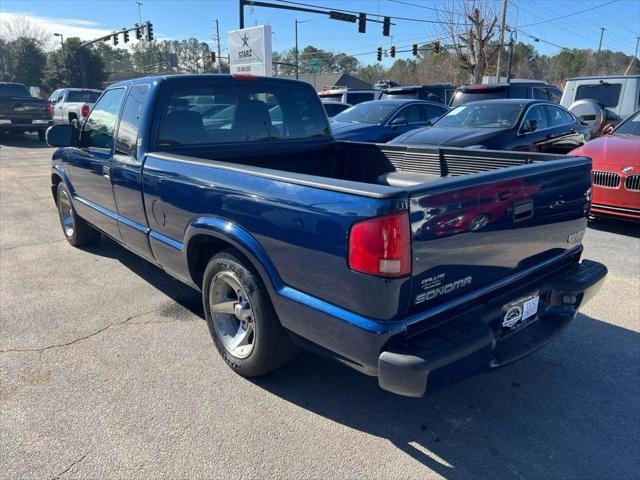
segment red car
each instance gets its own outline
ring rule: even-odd
[[[569,154],[591,157],[593,161],[592,179],[593,183],[592,200],[590,213],[593,217],[604,216],[614,216],[628,220],[640,221],[640,112],[639,110],[609,133],[586,144],[574,150]]]

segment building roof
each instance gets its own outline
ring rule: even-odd
[[[312,74],[299,74],[299,80],[304,81],[312,85],[319,92],[321,91],[338,87],[345,87],[348,89],[363,89],[367,90],[372,89],[372,85],[351,75],[342,73],[320,73]],[[295,78],[295,76],[282,76],[278,78]]]

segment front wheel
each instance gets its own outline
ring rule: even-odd
[[[291,361],[297,353],[297,349],[280,323],[274,310],[265,287],[257,274],[248,262],[233,251],[223,251],[214,256],[209,262],[204,274],[202,292],[205,315],[215,346],[227,364],[240,374],[247,377],[253,377],[265,374],[278,368]]]
[[[70,244],[77,247],[94,243],[100,239],[100,233],[78,216],[73,206],[71,199],[71,195],[64,183],[60,182],[57,189],[57,204],[61,226],[66,239]]]

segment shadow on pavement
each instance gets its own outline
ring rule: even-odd
[[[162,292],[183,307],[204,320],[204,314],[201,297],[199,292],[177,280],[158,267],[140,257],[103,235],[101,239],[97,244],[85,247],[82,249],[92,254],[115,259],[154,287]]]
[[[606,218],[598,218],[597,220],[589,222],[588,227],[595,230],[633,237],[640,238],[640,223]]]
[[[490,478],[636,478],[640,467],[640,381],[640,334],[584,315],[580,315],[560,338],[540,351],[511,366],[467,380],[421,399],[405,398],[380,390],[376,380],[310,353],[303,353],[290,365],[267,376],[249,380],[269,392],[310,412],[353,429],[388,440],[392,445],[433,471],[447,479]],[[204,318],[199,294],[156,267],[107,238],[86,251],[115,259],[194,314]]]
[[[44,142],[41,142],[36,134],[27,133],[23,134],[12,134],[0,133],[0,147],[4,146],[26,148],[53,148]]]
[[[640,410],[639,365],[640,334],[581,315],[556,343],[510,367],[471,379],[422,399],[403,398],[380,390],[375,379],[309,354],[304,354],[292,365],[263,378],[253,379],[255,383],[270,392],[311,412],[357,430],[385,439],[420,463],[448,479],[489,478],[634,478],[640,468],[640,428],[636,414]]]

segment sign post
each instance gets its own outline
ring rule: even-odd
[[[249,74],[263,76],[272,76],[272,42],[271,29],[270,25],[263,25],[244,29],[230,31],[228,37],[230,69],[230,73]]]

